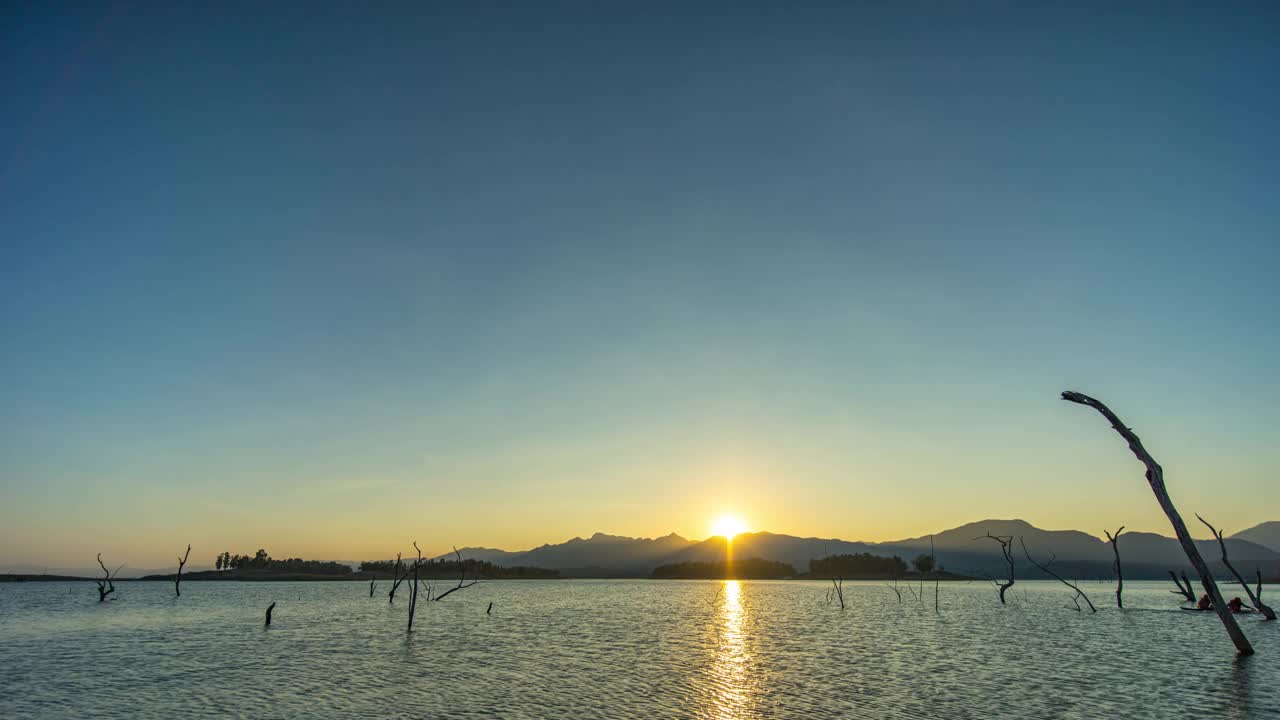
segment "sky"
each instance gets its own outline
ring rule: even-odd
[[[5,3],[0,10],[0,565],[92,566],[95,553],[135,567],[164,567],[189,542],[197,565],[223,551],[352,560],[386,558],[417,541],[434,554],[455,545],[521,549],[593,533],[706,537],[720,514],[738,515],[750,529],[871,541],[914,536],[985,518],[1022,518],[1047,529],[1171,531],[1135,461],[1101,416],[1057,397],[1072,388],[1109,402],[1163,465],[1174,501],[1232,532],[1280,517],[1277,263],[1280,259],[1280,12],[1265,3],[493,3],[440,3],[379,7],[356,3]]]

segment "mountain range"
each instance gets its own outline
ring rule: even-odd
[[[1027,561],[1021,544],[1042,564],[1053,557],[1056,571],[1079,578],[1109,578],[1112,574],[1113,553],[1107,540],[1076,530],[1042,530],[1022,520],[990,519],[971,523],[937,533],[931,538],[938,563],[953,573],[982,577],[999,575],[1007,570],[998,543],[983,537],[988,534],[1014,537],[1012,549],[1018,578],[1041,576]],[[728,549],[723,536],[694,541],[673,533],[659,538],[634,538],[597,533],[588,538],[576,537],[565,542],[518,551],[479,547],[461,548],[462,556],[505,566],[531,566],[559,570],[564,577],[649,577],[656,566],[691,561],[722,561]],[[731,544],[735,558],[755,557],[788,563],[799,572],[806,572],[810,560],[836,554],[867,553],[882,556],[899,556],[909,564],[917,555],[930,553],[930,536],[876,543],[756,532],[737,535]],[[1193,572],[1177,539],[1152,533],[1125,532],[1118,541],[1125,578],[1165,579],[1169,570]],[[1280,580],[1280,521],[1268,521],[1236,533],[1225,540],[1233,566],[1248,578],[1260,569],[1266,578]],[[5,573],[99,577],[102,571],[97,567],[59,568],[21,564],[0,568]],[[1217,577],[1227,576],[1216,540],[1196,541],[1201,552]],[[124,567],[121,578],[173,572],[172,567],[163,570]],[[192,563],[187,571],[212,569]],[[355,568],[359,563],[343,561]],[[452,553],[440,557],[452,559]]]
[[[984,536],[1012,536],[1016,573],[1038,575],[1025,558],[1026,552],[1043,564],[1052,559],[1055,570],[1081,578],[1103,578],[1112,576],[1113,550],[1106,540],[1076,530],[1043,530],[1021,520],[990,519],[971,523],[935,534],[931,540],[938,562],[950,572],[977,576],[998,575],[1006,571],[999,543]],[[720,536],[698,541],[672,534],[653,539],[624,537],[597,533],[589,538],[576,537],[561,544],[546,544],[524,552],[477,547],[460,549],[463,556],[506,566],[524,565],[555,569],[569,577],[648,577],[655,566],[690,561],[716,561],[725,559],[727,541]],[[789,563],[799,572],[807,572],[809,560],[835,554],[866,553],[883,556],[900,555],[908,564],[916,555],[931,553],[929,536],[877,543],[755,532],[737,535],[731,544],[734,557],[753,557]],[[1126,578],[1166,578],[1168,570],[1191,571],[1185,554],[1176,539],[1152,533],[1126,532],[1120,536],[1119,547]],[[1269,578],[1280,576],[1280,522],[1267,522],[1231,536],[1225,542],[1233,565],[1242,573],[1252,577],[1256,568]],[[1217,576],[1226,575],[1217,541],[1197,541],[1197,546]]]

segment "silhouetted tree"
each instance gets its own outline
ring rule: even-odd
[[[840,577],[852,579],[874,579],[901,576],[907,569],[906,563],[898,556],[887,557],[863,553],[845,554],[809,559],[809,574],[815,577],[826,578]]]
[[[917,573],[921,575],[926,575],[932,572],[934,565],[934,559],[931,555],[919,554],[913,561],[913,566]]]
[[[215,569],[219,571],[223,569],[223,557],[220,553],[216,558]]]
[[[479,579],[473,579],[470,583],[466,583],[466,566],[460,553],[455,546],[453,549],[456,556],[461,575],[456,586],[448,590],[433,598],[436,602],[442,600],[449,595],[457,591],[471,587],[479,583]]]
[[[1103,403],[1084,394],[1072,391],[1066,391],[1061,394],[1064,400],[1093,408],[1111,423],[1112,427],[1127,443],[1130,450],[1146,468],[1146,478],[1161,507],[1171,522],[1177,537],[1193,567],[1197,572],[1219,618],[1240,655],[1246,656],[1254,654],[1254,649],[1243,633],[1231,612],[1225,605],[1220,592],[1206,564],[1169,496],[1164,481],[1162,468],[1146,450],[1137,435],[1126,425]]]
[[[1007,567],[1007,580],[1003,582],[992,579],[999,591],[999,598],[1002,605],[1006,604],[1006,591],[1015,584],[1015,566],[1011,551],[1012,536],[994,536],[989,533],[974,540],[989,539],[1000,543],[1002,555]]]
[[[420,586],[419,571],[423,563],[422,554],[415,540],[413,545],[417,554],[416,560],[412,562],[411,566],[412,570],[412,584],[410,590],[409,610],[408,615],[407,632],[411,632],[415,616]]]
[[[174,580],[175,584],[175,596],[179,598],[181,594],[180,589],[181,576],[183,569],[189,557],[191,546],[189,544],[183,557],[178,558],[179,563],[176,575]]]
[[[393,604],[395,595],[400,585],[406,578],[408,574],[408,568],[403,569],[402,575],[402,566],[401,553],[397,553],[396,560],[393,569],[393,583],[388,594],[389,604]]]
[[[1123,609],[1123,602],[1122,598],[1123,586],[1123,577],[1120,556],[1118,549],[1118,540],[1125,527],[1121,526],[1115,533],[1114,536],[1108,531],[1104,530],[1108,540],[1112,547],[1115,558],[1113,568],[1117,580],[1116,599],[1118,608]]]
[[[97,560],[104,573],[104,579],[96,582],[99,593],[99,601],[104,602],[109,595],[115,592],[113,578],[124,565],[123,564],[113,573],[109,571],[103,562],[100,553],[97,556]]]

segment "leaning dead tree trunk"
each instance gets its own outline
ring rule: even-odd
[[[1177,591],[1168,591],[1173,594],[1180,594],[1193,604],[1196,600],[1193,587],[1184,572],[1180,581],[1177,575],[1171,570],[1168,572],[1178,589]]]
[[[1197,514],[1197,518],[1208,528],[1217,540],[1221,551],[1223,564],[1233,575],[1246,592],[1252,605],[1263,614],[1265,619],[1269,621],[1277,619],[1273,609],[1261,601],[1260,594],[1255,594],[1248,584],[1230,562],[1222,531],[1217,529]]]
[[[1104,530],[1108,540],[1112,547],[1115,558],[1113,568],[1117,579],[1116,600],[1118,608],[1123,609],[1123,602],[1122,598],[1123,586],[1123,579],[1120,555],[1118,549],[1118,539],[1125,528],[1126,527],[1122,526],[1115,532],[1114,536],[1108,531]]]
[[[1043,572],[1048,575],[1056,579],[1073,590],[1075,594],[1073,601],[1083,598],[1093,614],[1097,612],[1096,608],[1086,594],[1076,585],[1067,581],[1049,568],[1056,558],[1051,552],[1049,563],[1043,565],[1036,561],[1029,553],[1027,549],[1023,538],[1019,537],[1020,544],[1028,561]],[[1077,600],[1075,609],[1079,610],[1079,604]]]
[[[1146,450],[1137,435],[1126,425],[1103,403],[1089,396],[1073,391],[1066,391],[1061,394],[1064,400],[1093,408],[1109,421],[1118,434],[1126,441],[1130,450],[1146,468],[1146,478],[1158,502],[1170,521],[1177,537],[1193,567],[1197,572],[1219,618],[1240,655],[1246,656],[1254,654],[1254,649],[1243,633],[1230,610],[1226,606],[1219,590],[1206,564],[1180,515],[1173,504],[1165,485],[1162,468]]]
[[[376,577],[370,579],[369,593],[369,597],[373,598],[376,588]]]
[[[264,626],[270,626],[272,622],[272,617],[273,611],[277,603],[273,601],[266,610],[265,617],[265,621]]]
[[[838,598],[841,610],[845,610],[845,604],[842,587],[843,579],[832,578],[834,593],[834,597]]]
[[[104,573],[104,579],[96,582],[99,595],[99,602],[104,602],[107,598],[107,596],[115,592],[113,581],[113,577],[124,566],[122,565],[113,573],[109,571],[103,562],[100,553],[97,556],[97,560]]]
[[[175,585],[175,597],[181,597],[180,587],[181,577],[183,569],[188,559],[191,548],[190,544],[189,544],[183,557],[178,558],[179,565],[174,579]]]
[[[992,580],[999,590],[999,598],[1002,605],[1007,604],[1005,596],[1008,589],[1015,584],[1014,569],[1014,562],[1011,551],[1012,536],[994,536],[989,533],[986,535],[974,539],[990,539],[998,542],[1001,546],[1001,551],[1007,567],[1007,581]]]
[[[480,582],[477,578],[469,583],[465,583],[465,563],[460,553],[455,546],[454,552],[458,560],[461,576],[457,585],[450,589],[433,598],[435,601],[439,601],[456,591],[471,587]]]

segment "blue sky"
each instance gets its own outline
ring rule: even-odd
[[[1005,3],[444,3],[373,9],[353,4],[232,3],[192,8],[125,4],[6,4],[0,27],[0,412],[0,563],[38,557],[66,564],[104,548],[131,558],[169,558],[166,543],[330,557],[385,557],[417,537],[435,549],[463,543],[522,547],[593,532],[705,535],[718,513],[740,513],[753,528],[871,540],[908,536],[989,516],[1022,517],[1046,527],[1168,529],[1135,464],[1102,420],[1055,398],[1069,386],[1110,401],[1165,464],[1176,499],[1235,531],[1275,517],[1277,313],[1280,14],[1265,4],[1112,5]]]

